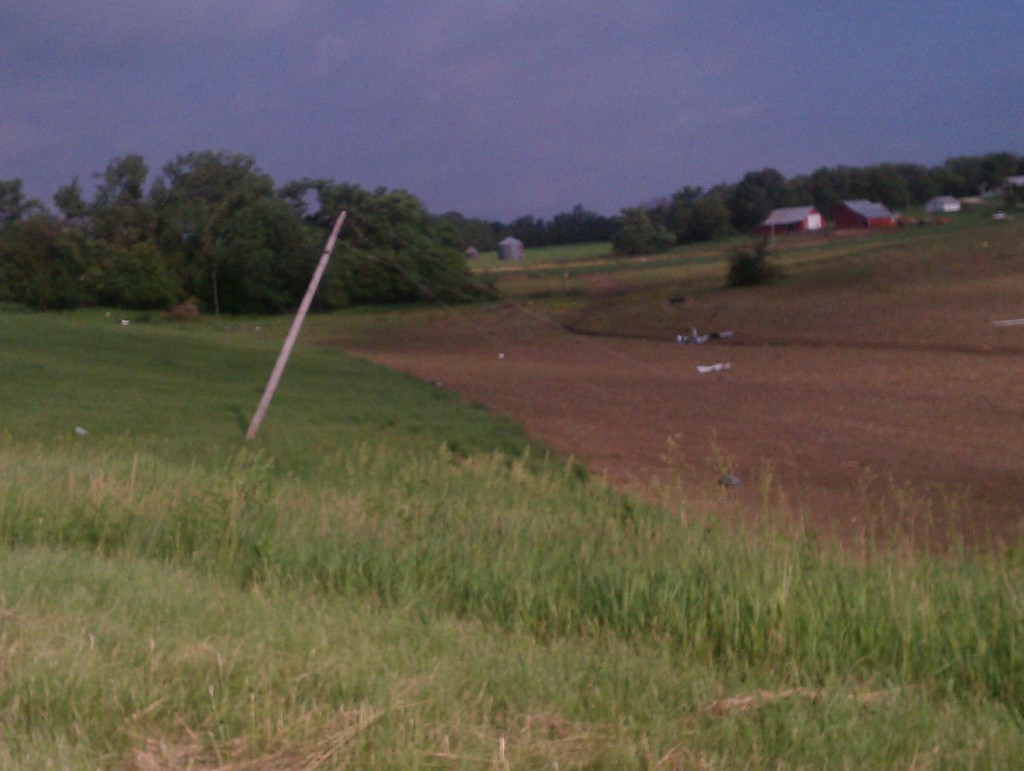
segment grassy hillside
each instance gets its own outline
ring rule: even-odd
[[[751,345],[778,344],[883,346],[983,352],[1024,352],[1024,338],[1016,328],[994,328],[993,321],[1024,316],[1021,298],[1024,287],[1024,219],[1000,222],[976,218],[960,226],[910,228],[905,232],[823,241],[779,240],[770,258],[781,268],[782,277],[772,285],[749,289],[724,289],[724,258],[720,256],[711,272],[693,264],[680,265],[668,280],[650,280],[649,270],[618,273],[621,290],[599,303],[590,303],[570,319],[569,326],[582,332],[671,340],[679,330],[729,328],[739,333],[733,343]]]
[[[667,491],[664,507],[638,503],[527,443],[517,428],[432,387],[330,351],[299,348],[257,441],[242,439],[286,323],[258,319],[178,325],[90,313],[40,316],[8,309],[0,314],[0,647],[0,762],[4,767],[381,768],[673,768],[794,766],[1015,767],[1024,756],[1020,724],[1024,710],[1024,552],[1013,548],[982,554],[912,555],[898,543],[867,544],[859,554],[838,554],[797,533],[741,533]]]

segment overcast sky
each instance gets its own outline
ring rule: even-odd
[[[789,177],[825,166],[905,161],[936,165],[950,156],[1008,150],[1024,156],[1024,5],[1020,0],[859,0],[855,2],[720,0],[343,0],[173,0],[0,0],[0,179],[23,178],[26,192],[50,204],[57,188],[77,175],[88,190],[112,157],[143,154],[154,177],[166,162],[188,151],[212,149],[251,154],[278,184],[306,176],[412,191],[434,213],[450,211],[507,221],[526,213],[545,218],[579,204],[606,215],[691,185],[737,181],[746,171],[773,166]]]

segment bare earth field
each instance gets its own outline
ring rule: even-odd
[[[787,508],[819,531],[853,538],[872,521],[884,531],[922,538],[928,521],[941,533],[951,524],[970,541],[1019,535],[1024,524],[1024,327],[997,327],[992,321],[1024,316],[1024,282],[999,275],[948,276],[958,268],[952,263],[934,274],[904,276],[897,289],[874,273],[850,288],[833,287],[827,276],[792,286],[700,294],[670,303],[671,287],[628,289],[617,295],[599,297],[570,313],[527,300],[465,310],[449,309],[367,317],[341,336],[318,340],[425,379],[519,420],[531,436],[586,463],[591,470],[636,489],[649,489],[652,482],[678,481],[695,494],[731,496],[762,517]],[[675,335],[690,329],[735,331],[734,337],[700,346],[675,344]],[[727,471],[743,480],[739,488],[717,488],[716,481]],[[697,366],[728,362],[729,369],[700,375]]]

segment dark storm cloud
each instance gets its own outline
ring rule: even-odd
[[[189,150],[220,149],[250,153],[279,183],[306,175],[410,189],[432,209],[508,219],[528,212],[543,217],[579,204],[607,213],[691,184],[710,185],[768,165],[792,175],[820,166],[902,160],[937,164],[949,155],[1008,149],[1020,153],[1024,83],[1016,62],[1024,11],[1012,0],[970,7],[945,1],[841,4],[726,2],[499,0],[492,2],[346,2],[267,0],[260,2],[91,3],[39,1],[6,3],[0,15],[0,112],[0,178],[21,177],[30,193],[46,198],[77,174],[85,181],[115,156],[139,151],[154,168]]]

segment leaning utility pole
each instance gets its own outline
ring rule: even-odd
[[[346,216],[346,211],[342,211],[336,221],[321,257],[276,362],[259,404],[248,428],[246,435],[247,440],[254,438],[266,414],[292,350],[319,283],[325,270]]]

